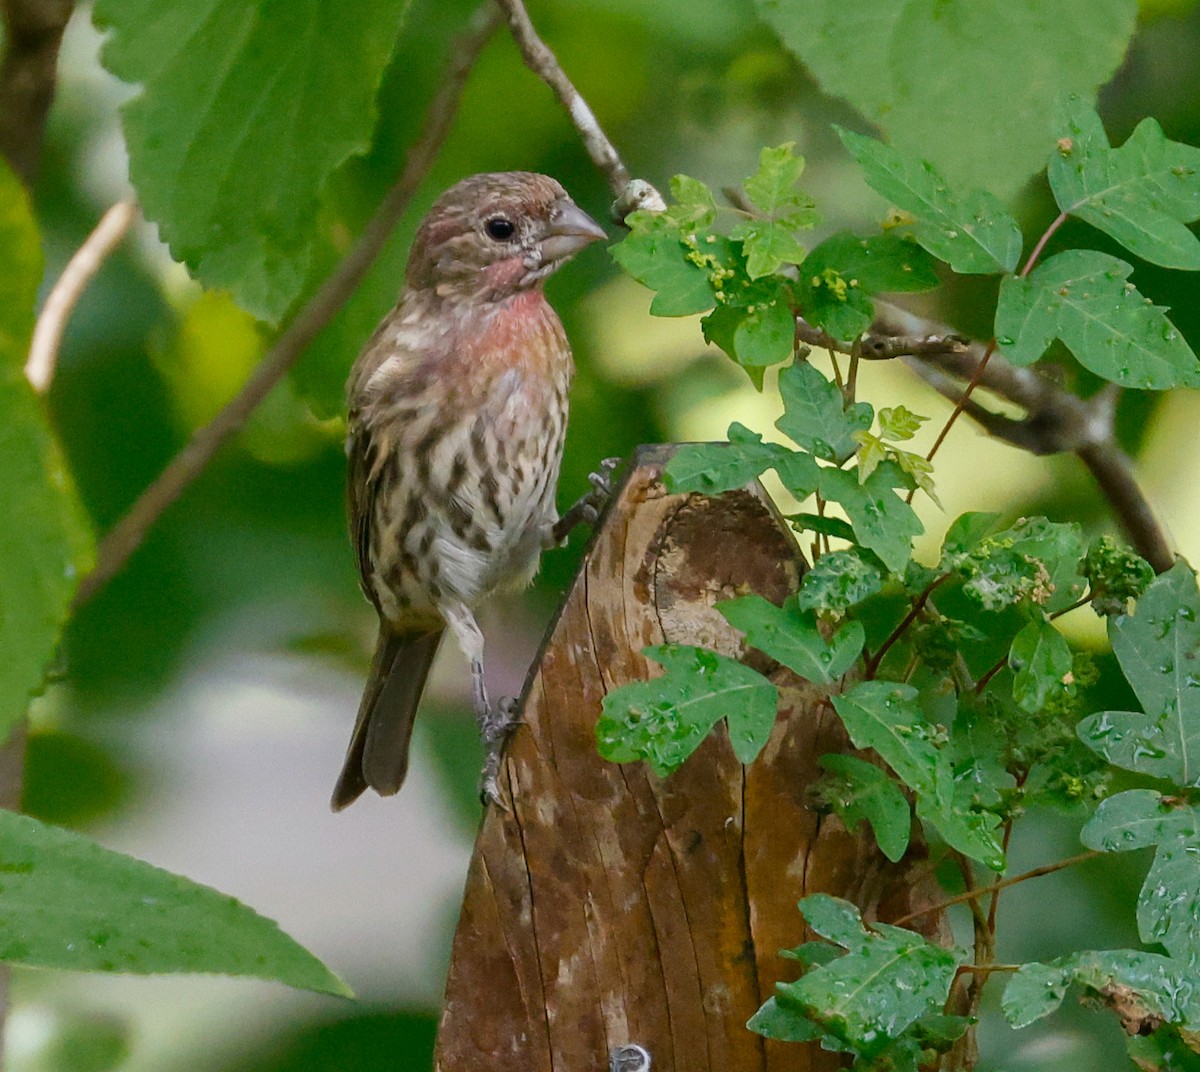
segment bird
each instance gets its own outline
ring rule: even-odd
[[[474,612],[491,594],[527,586],[536,573],[542,550],[563,541],[565,523],[595,519],[595,495],[583,499],[559,519],[555,503],[574,365],[566,331],[542,292],[546,278],[605,232],[552,177],[530,172],[492,172],[465,177],[438,198],[416,229],[398,302],[377,327],[353,366],[347,383],[347,515],[363,593],[379,614],[378,637],[347,754],[330,803],[339,812],[369,788],[384,797],[398,792],[405,778],[414,719],[431,664],[447,629],[470,664],[474,713],[488,754],[481,780],[482,797],[497,801],[500,750],[515,718],[511,702],[492,705],[484,682],[484,640]]]

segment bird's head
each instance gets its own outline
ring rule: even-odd
[[[406,276],[409,287],[433,291],[443,298],[499,300],[536,286],[586,245],[606,237],[604,232],[571,198],[556,180],[540,174],[526,172],[482,173],[459,181],[437,200],[418,228],[408,262]]]

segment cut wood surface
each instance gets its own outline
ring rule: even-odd
[[[797,965],[777,955],[809,938],[795,903],[808,893],[827,892],[854,900],[868,920],[896,918],[938,900],[937,887],[920,852],[898,866],[887,864],[865,830],[858,836],[813,807],[810,792],[823,753],[849,750],[844,734],[822,692],[750,649],[712,606],[719,600],[752,591],[778,603],[797,587],[803,563],[789,530],[758,487],[714,497],[667,494],[660,478],[671,447],[640,449],[613,499],[525,687],[522,725],[508,744],[502,778],[503,807],[489,807],[478,835],[455,939],[436,1057],[437,1072],[608,1072],[610,1050],[632,1042],[646,1047],[656,1072],[806,1072],[840,1067],[839,1058],[810,1045],[767,1043],[744,1026],[779,980],[796,978]],[[744,659],[780,685],[781,712],[760,760],[743,768],[721,728],[674,775],[660,780],[643,764],[612,765],[598,756],[594,729],[607,691],[657,672],[641,649],[663,641],[706,646]]]

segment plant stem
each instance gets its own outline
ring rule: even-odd
[[[969,889],[965,892],[928,907],[916,910],[891,922],[896,926],[901,926],[911,920],[928,914],[940,912],[955,905],[975,901],[985,895],[1035,878],[1054,873],[1087,861],[1103,854],[1097,850],[1091,850],[1051,864],[1035,868],[989,886]]]
[[[948,573],[942,575],[929,584],[917,597],[910,611],[886,639],[865,668],[865,675],[867,679],[873,678],[885,654],[903,634],[922,611],[931,595],[939,586],[949,580],[952,574]]]
[[[1026,278],[1035,265],[1049,240],[1066,221],[1068,217],[1067,212],[1061,212],[1043,233],[1035,245],[1019,274],[1019,278]]]

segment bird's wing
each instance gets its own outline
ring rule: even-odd
[[[347,507],[349,527],[360,579],[360,586],[370,602],[379,610],[377,599],[371,582],[372,568],[370,557],[371,529],[378,478],[377,445],[373,443],[369,427],[352,412],[350,416],[347,444]]]

